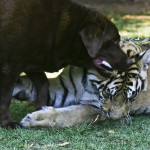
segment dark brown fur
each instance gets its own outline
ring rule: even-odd
[[[93,11],[74,3],[69,0],[0,0],[0,122],[3,127],[11,124],[11,121],[8,110],[11,98],[12,91],[16,80],[21,72],[26,72],[36,85],[38,95],[37,98],[37,102],[39,99],[39,107],[46,104],[46,102],[41,100],[47,98],[48,88],[47,80],[43,73],[44,71],[51,72],[57,71],[61,68],[69,64],[84,67],[93,67],[93,61],[95,58],[102,57],[108,61],[115,69],[126,69],[128,66],[128,59],[124,53],[120,50],[119,43],[120,37],[117,29],[111,21],[97,12]]]

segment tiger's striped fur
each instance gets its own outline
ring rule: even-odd
[[[106,87],[102,88],[103,83],[100,83],[96,81],[94,82],[93,80],[93,83],[99,91],[101,98],[105,103],[102,108],[105,113],[107,117],[114,119],[118,119],[123,117],[123,114],[125,118],[126,113],[122,111],[122,114],[120,110],[120,114],[118,115],[115,110],[119,108],[122,108],[124,103],[126,103],[126,110],[130,110],[129,108],[132,102],[133,103],[135,101],[137,96],[139,92],[143,91],[146,87],[145,88],[146,81],[145,76],[142,75],[140,71],[138,61],[143,57],[146,52],[147,51],[143,51],[143,52],[139,49],[137,45],[136,45],[131,41],[124,40],[124,44],[128,44],[125,50],[123,47],[123,44],[122,47],[128,56],[129,57],[132,59],[132,63],[126,72],[118,72],[116,76],[112,76],[111,78],[104,81],[102,81],[105,82],[105,86]]]
[[[127,72],[120,73],[112,72],[112,74],[108,79],[99,74],[95,69],[91,69],[87,70],[79,67],[71,66],[66,67],[63,71],[58,77],[53,79],[49,79],[50,86],[49,87],[49,91],[50,101],[49,105],[55,107],[55,108],[66,107],[71,105],[80,104],[86,104],[93,105],[96,107],[100,108],[102,104],[105,99],[110,99],[112,100],[115,96],[117,94],[121,91],[124,91],[123,96],[124,94],[124,99],[131,99],[131,96],[136,95],[141,89],[142,91],[142,78],[143,77],[139,76],[138,77],[139,73],[136,63],[134,62],[131,66],[127,71]],[[14,88],[13,96],[17,98],[24,99],[32,101],[36,101],[35,100],[36,95],[34,86],[30,80],[27,76],[23,76],[19,78],[15,90]],[[135,92],[137,93],[130,93],[130,91]],[[98,85],[95,89],[94,85]],[[133,83],[132,87],[131,88],[131,83]]]
[[[38,112],[35,112],[27,116],[22,120],[21,124],[24,126],[54,126],[50,122],[50,118],[53,120],[52,114],[58,114],[59,111],[62,114],[60,115],[58,115],[60,122],[58,121],[59,126],[66,126],[75,125],[78,119],[84,122],[88,117],[88,115],[90,119],[90,111],[95,116],[96,114],[103,113],[108,117],[114,119],[118,119],[127,116],[130,110],[130,107],[135,99],[138,93],[143,90],[146,80],[145,76],[147,69],[144,73],[140,70],[142,63],[137,64],[136,59],[137,55],[138,58],[144,56],[144,52],[138,54],[142,49],[130,41],[126,40],[122,40],[122,49],[126,52],[128,56],[132,58],[133,63],[127,71],[125,72],[114,74],[109,78],[104,78],[98,73],[94,70],[85,70],[81,68],[70,66],[64,69],[63,73],[57,78],[50,82],[50,94],[52,102],[51,105],[58,109],[54,109],[51,107],[47,107],[42,110]],[[62,125],[62,119],[59,117],[62,115],[64,117],[73,117],[74,121],[69,122],[68,124]],[[49,118],[49,124],[47,124],[47,120],[41,123],[36,120],[40,116],[42,116],[41,120]],[[72,111],[69,111],[70,115],[65,113],[71,108]],[[77,119],[75,117],[76,113],[79,114]],[[48,116],[44,113],[44,111],[48,112]],[[66,107],[64,108],[58,108],[60,107]],[[84,116],[80,113],[85,114]],[[32,119],[32,124],[30,123]],[[31,99],[34,100],[34,98]]]
[[[130,75],[132,76],[129,76],[129,80],[124,80],[130,82],[121,82],[124,83],[125,87],[121,84],[121,87],[123,87],[123,89],[117,92],[115,97],[113,97],[115,102],[117,106],[121,101],[122,104],[122,99],[127,100],[131,102],[133,101],[135,103],[131,103],[130,108],[130,114],[146,114],[150,113],[150,101],[149,97],[150,97],[149,93],[150,86],[148,86],[148,82],[150,82],[150,76],[148,68],[149,68],[150,58],[150,39],[146,39],[140,43],[140,46],[134,43],[130,40],[122,40],[125,45],[121,47],[128,55],[131,54],[136,54],[140,52],[141,56],[144,54],[144,55],[141,61],[139,61],[134,67],[134,64],[129,67],[127,74],[129,74],[124,78],[128,78],[128,75]],[[106,104],[106,109],[108,113],[108,107],[111,109],[116,109],[116,107],[112,107],[111,104],[113,102],[109,101]],[[125,92],[126,90],[128,94],[126,95],[129,97],[125,97]],[[143,52],[142,53],[142,48],[143,50],[148,49],[147,51]],[[115,87],[119,89],[119,85]],[[117,101],[119,102],[116,103],[116,100]],[[114,112],[114,116],[116,115]],[[137,93],[141,92],[140,93],[140,94]],[[111,84],[113,83],[112,81]]]
[[[49,79],[49,96],[48,105],[56,108],[65,107],[72,105],[77,105],[81,104],[85,105],[91,105],[100,108],[102,104],[102,102],[100,98],[99,92],[97,89],[93,88],[93,86],[92,82],[95,81],[104,81],[108,78],[106,78],[100,74],[94,69],[90,69],[88,70],[81,68],[73,66],[67,66],[59,76],[55,78]],[[22,100],[35,101],[36,95],[34,86],[30,79],[26,76],[21,76],[18,80],[15,87],[13,94],[14,98]]]

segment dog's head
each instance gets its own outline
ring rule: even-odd
[[[92,57],[93,61],[93,63],[98,69],[104,59],[106,61],[114,68],[112,69],[121,70],[126,70],[131,62],[130,60],[121,49],[119,45],[120,39],[120,35],[119,35],[117,27],[108,19],[103,16],[96,16],[94,20],[94,21],[91,22],[86,24],[83,28],[80,33],[81,37],[90,57]]]

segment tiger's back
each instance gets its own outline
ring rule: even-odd
[[[91,82],[93,80],[98,82],[102,80],[103,80],[107,79],[101,75],[94,69],[84,69],[79,67],[71,66],[67,66],[60,75],[55,78],[49,78],[49,96],[48,105],[56,108],[65,107],[72,105],[85,104],[91,105],[95,105],[95,107],[99,107],[101,105],[101,101],[99,99],[99,94],[97,90],[92,88],[94,87],[93,86]],[[33,84],[30,79],[26,76],[21,76],[18,80],[16,84],[15,88],[13,92],[13,97],[17,99],[24,100],[26,100],[34,102],[36,97],[36,93],[35,88]]]

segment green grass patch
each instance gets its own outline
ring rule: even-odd
[[[65,150],[63,149],[70,150],[146,150],[150,149],[150,127],[149,129],[150,120],[149,116],[137,116],[128,124],[122,124],[116,121],[104,121],[99,124],[85,124],[78,126],[67,128],[32,129],[18,129],[20,128],[14,130],[10,129],[0,129],[0,150]],[[34,109],[30,107],[28,103],[18,102],[13,102],[11,106],[11,110],[14,115],[15,119],[19,120],[28,112]]]
[[[109,16],[111,20],[115,23],[119,30],[120,35],[124,37],[141,37],[145,38],[146,37],[150,37],[150,17],[149,12],[146,12],[140,15],[133,15],[121,14],[117,12],[110,12],[112,13],[107,13],[107,16]]]

